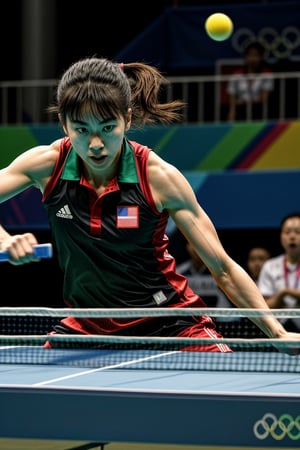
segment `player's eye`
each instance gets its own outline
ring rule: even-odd
[[[77,127],[79,128],[75,128],[75,131],[79,134],[83,134],[87,133],[87,128],[83,127]]]
[[[103,127],[103,131],[106,133],[108,133],[112,132],[115,127],[115,125],[113,124],[108,124],[110,125],[106,125]]]

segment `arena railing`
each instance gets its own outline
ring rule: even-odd
[[[184,111],[183,121],[185,124],[218,123],[226,121],[226,113],[228,106],[228,98],[226,92],[226,86],[232,75],[210,75],[204,76],[174,76],[168,77],[169,84],[165,86],[162,97],[169,100],[183,98],[187,105]],[[57,84],[57,79],[46,79],[40,80],[0,81],[0,96],[1,102],[0,125],[19,125],[28,123],[35,124],[48,124],[57,122],[56,117],[51,117],[47,111],[48,104],[53,103]],[[262,120],[291,120],[298,119],[300,114],[300,72],[279,72],[273,73],[274,83],[274,89],[268,101],[264,106]],[[253,121],[251,103],[247,111],[247,121]]]

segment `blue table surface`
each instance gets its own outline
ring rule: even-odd
[[[283,373],[222,372],[206,371],[202,372],[185,370],[178,371],[166,370],[106,369],[102,368],[96,369],[56,366],[36,365],[11,365],[0,365],[0,386],[54,386],[66,388],[88,389],[137,390],[144,392],[199,393],[236,393],[251,394],[258,393],[275,395],[286,394],[300,397],[300,374]]]
[[[131,359],[95,367],[75,367],[73,353],[69,352],[70,358],[62,358],[60,351],[52,351],[56,355],[54,364],[0,364],[0,436],[44,439],[83,439],[109,441],[155,442],[159,443],[196,445],[259,446],[277,448],[300,448],[300,373],[194,370],[150,369],[136,368]],[[45,407],[51,415],[51,427],[45,425]],[[278,421],[277,431],[272,431],[272,423],[267,425],[269,416],[271,421]],[[261,424],[264,430],[259,433],[253,432],[255,424]],[[181,357],[178,353],[168,356],[169,360]],[[16,425],[16,410],[22,420]],[[17,348],[16,353],[22,351],[26,353],[26,349]],[[139,361],[140,356],[137,350],[135,361]],[[238,432],[229,432],[233,425]],[[90,351],[81,351],[83,355],[88,355]],[[289,423],[282,426],[287,416]],[[237,358],[229,354],[224,358]],[[285,359],[287,354],[278,356]],[[216,354],[207,357],[216,358]]]
[[[250,395],[255,393],[276,395],[287,394],[295,397],[300,396],[300,373],[286,373],[270,371],[258,372],[234,370],[234,364],[240,364],[241,359],[247,359],[254,360],[260,357],[264,362],[264,355],[252,353],[226,354],[206,353],[204,357],[207,362],[214,360],[232,361],[233,370],[193,370],[189,368],[190,360],[185,360],[187,353],[183,352],[142,351],[144,350],[129,351],[123,350],[119,351],[48,349],[37,349],[31,346],[10,348],[0,347],[0,363],[2,354],[9,352],[15,355],[16,360],[20,359],[26,363],[6,363],[0,365],[0,386],[53,386],[67,388],[87,389],[136,390],[145,392],[200,393],[241,393]],[[48,363],[36,364],[30,363],[31,354],[32,350],[47,354]],[[279,354],[277,359],[286,361],[286,366],[291,361],[300,363],[300,358]],[[172,369],[175,360],[181,364],[181,370]],[[156,369],[149,369],[147,365],[150,360]],[[191,357],[195,359],[202,354],[194,353]]]

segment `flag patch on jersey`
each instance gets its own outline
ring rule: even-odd
[[[138,228],[139,224],[139,211],[138,206],[123,206],[117,208],[117,228]]]

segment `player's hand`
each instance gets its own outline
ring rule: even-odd
[[[7,237],[2,241],[1,246],[1,251],[5,251],[9,253],[11,257],[9,261],[12,265],[19,265],[40,261],[40,259],[35,257],[34,253],[33,246],[38,244],[36,237],[31,233],[24,233]]]
[[[282,337],[281,337],[279,342],[273,345],[282,353],[285,353],[291,355],[299,355],[300,353],[300,333],[289,332],[285,332],[287,333]],[[289,341],[294,341],[296,345],[292,346],[294,344]]]

